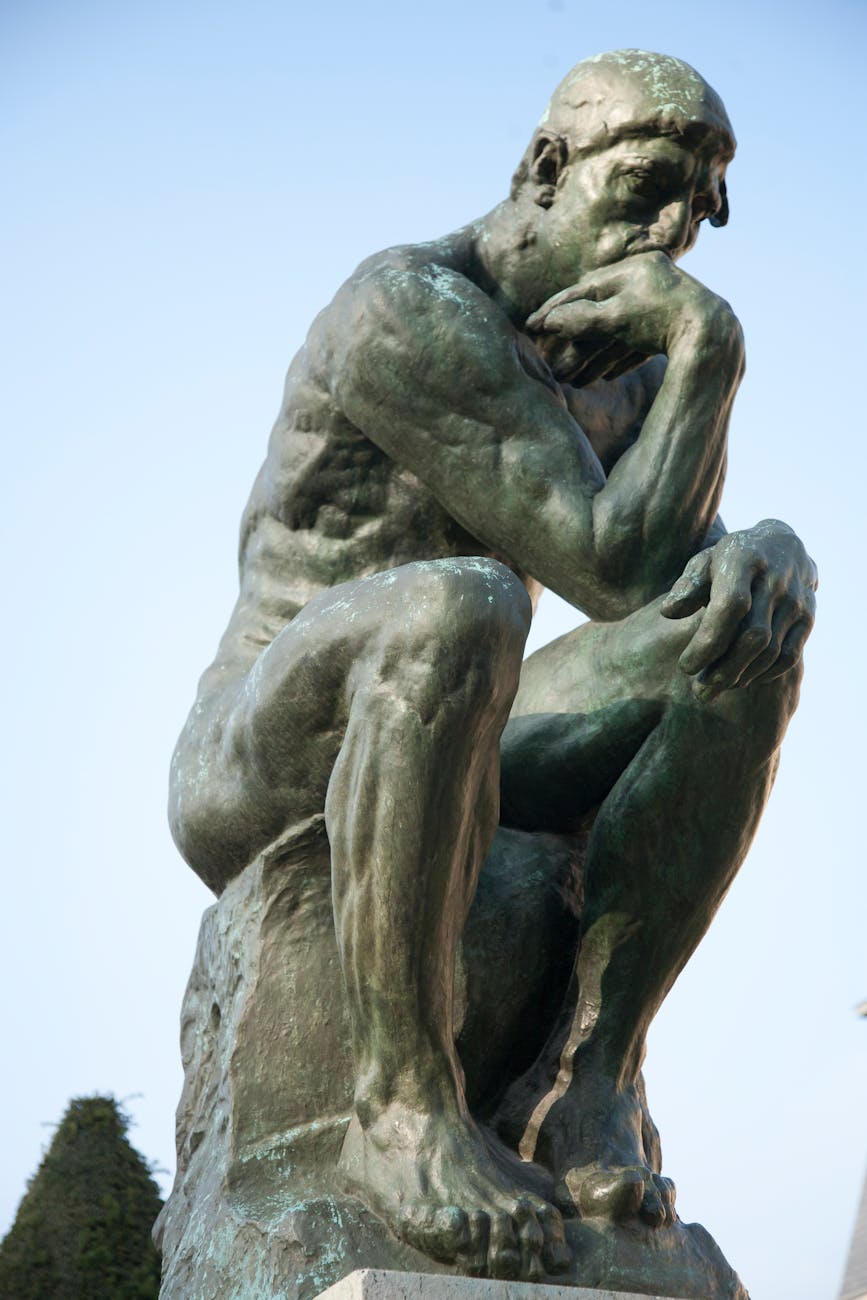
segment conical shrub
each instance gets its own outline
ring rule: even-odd
[[[156,1300],[159,1288],[159,1258],[149,1235],[162,1203],[148,1165],[127,1139],[128,1120],[113,1098],[97,1096],[73,1099],[21,1203],[14,1224],[0,1246],[0,1300]]]

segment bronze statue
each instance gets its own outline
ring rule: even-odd
[[[429,244],[392,248],[365,261],[315,321],[287,376],[283,404],[242,522],[239,599],[175,752],[171,788],[171,827],[184,858],[218,895],[270,846],[323,815],[330,853],[333,915],[353,1047],[354,1101],[334,1179],[406,1244],[459,1271],[535,1279],[572,1268],[562,1215],[664,1230],[676,1222],[673,1184],[661,1174],[659,1144],[639,1075],[649,1023],[709,924],[749,847],[773,780],[779,746],[797,701],[803,648],[813,620],[816,569],[792,529],[773,519],[728,535],[719,517],[730,410],[745,367],[742,332],[730,305],[680,268],[702,225],[727,223],[726,171],[736,144],[721,99],[689,66],[665,56],[623,50],[581,62],[560,84],[515,174],[509,198],[473,224]],[[525,1035],[500,1008],[492,1034],[515,1067],[482,1085],[456,1042],[456,951],[498,826],[585,847],[580,892],[562,903],[581,919],[574,950],[527,1061]],[[590,621],[521,662],[532,611],[545,586],[587,614]],[[465,1054],[484,1061],[482,1034]]]

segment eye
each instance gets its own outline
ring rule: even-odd
[[[643,197],[654,197],[660,190],[660,177],[651,169],[644,167],[633,167],[623,173],[623,179],[630,192]]]

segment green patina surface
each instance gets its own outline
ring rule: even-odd
[[[744,1300],[745,1292],[707,1232],[679,1220],[640,1073],[649,1025],[742,864],[773,783],[780,743],[798,698],[801,653],[813,621],[816,569],[793,530],[776,519],[729,534],[719,518],[730,412],[744,369],[742,332],[730,304],[679,268],[705,224],[725,226],[733,134],[720,99],[692,68],[667,56],[620,50],[581,63],[559,87],[516,172],[509,197],[476,223],[426,244],[389,249],[365,261],[319,316],[289,370],[280,412],[241,524],[240,596],[174,753],[170,817],[181,853],[220,898],[206,918],[184,1009],[178,1181],[159,1225],[165,1260],[163,1300],[307,1298],[360,1265],[566,1282],[697,1300]],[[546,586],[588,615],[588,623],[522,661],[533,607]]]

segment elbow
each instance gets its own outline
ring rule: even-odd
[[[610,509],[600,496],[594,503],[594,551],[593,564],[596,593],[595,607],[590,616],[601,621],[618,621],[642,608],[667,591],[681,571],[682,566],[671,565],[648,540],[642,528],[628,525],[619,514]]]
[[[618,592],[630,583],[640,562],[642,548],[638,530],[625,519],[622,507],[617,509],[604,492],[597,494],[593,502],[593,547],[594,569],[601,581],[614,592]]]

